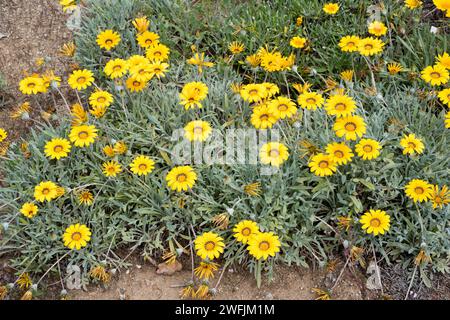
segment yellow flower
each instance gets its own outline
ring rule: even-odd
[[[88,121],[88,116],[86,112],[82,106],[78,104],[74,104],[71,109],[72,122],[72,126],[78,126]]]
[[[94,201],[94,197],[92,193],[88,190],[83,190],[79,192],[78,196],[78,200],[80,204],[88,206],[92,205]]]
[[[109,282],[111,278],[111,274],[107,272],[103,266],[99,265],[94,267],[90,270],[89,274],[91,278],[95,279],[104,283],[108,283]]]
[[[140,176],[144,175],[144,176],[152,172],[155,167],[155,162],[147,156],[142,155],[137,157],[136,157],[130,165],[131,171],[135,174],[139,175]]]
[[[385,43],[379,39],[371,37],[367,37],[367,38],[360,39],[358,43],[358,50],[360,54],[366,56],[370,56],[378,54],[382,52],[384,47]]]
[[[380,234],[382,235],[389,230],[390,226],[390,216],[385,213],[387,212],[380,210],[372,210],[372,209],[367,212],[361,217],[360,222],[362,225],[362,229],[366,231],[369,234],[373,233],[374,237]]]
[[[146,57],[151,61],[164,61],[168,60],[170,51],[170,49],[166,46],[160,43],[159,43],[149,47],[146,51]]]
[[[433,0],[433,2],[437,9],[441,10],[442,11],[446,11],[447,13],[447,15],[445,16],[449,17],[450,15],[450,0]]]
[[[298,49],[304,48],[306,44],[307,40],[306,38],[295,36],[290,41],[290,46],[291,46]]]
[[[44,153],[45,151],[46,156],[52,159],[56,159],[58,160],[62,158],[67,157],[71,149],[71,147],[70,142],[66,139],[60,138],[56,138],[46,143]]]
[[[104,70],[105,74],[111,78],[112,79],[121,78],[128,70],[128,65],[127,61],[117,58],[119,59],[113,59],[108,61],[105,66]]]
[[[116,32],[112,30],[105,30],[100,33],[97,37],[97,41],[96,41],[100,48],[107,49],[105,50],[109,51],[115,47],[120,43],[121,39],[120,35]]]
[[[284,96],[280,96],[280,97],[270,101],[268,105],[270,111],[276,118],[283,119],[287,117],[287,118],[291,118],[294,116],[297,111],[296,104],[289,98]]]
[[[10,114],[10,118],[15,119],[23,117],[26,114],[30,114],[31,110],[31,106],[29,102],[25,102],[23,103],[12,110]],[[1,130],[0,128],[0,142],[2,141],[2,137]]]
[[[197,175],[191,166],[179,166],[175,167],[168,172],[166,179],[168,185],[171,190],[175,190],[180,193],[182,190],[187,191],[192,188],[195,184],[197,179]]]
[[[261,163],[278,167],[284,162],[288,159],[289,155],[288,148],[284,144],[276,142],[270,142],[263,145],[261,148],[259,155],[260,155]]]
[[[45,89],[43,79],[37,76],[30,76],[20,81],[19,88],[22,93],[26,95],[35,95],[42,92]]]
[[[317,296],[315,300],[330,300],[331,298],[331,293],[327,290],[323,290],[319,288],[313,288],[311,289]]]
[[[205,121],[198,120],[196,121],[192,121],[187,124],[184,128],[185,134],[184,134],[186,138],[190,141],[204,141],[208,138],[212,131],[212,129],[209,123]]]
[[[196,297],[196,293],[193,284],[188,284],[188,285],[184,287],[181,291],[180,297],[183,299],[184,298],[194,298]]]
[[[27,289],[32,285],[32,281],[28,273],[25,272],[20,275],[16,281],[16,282],[22,290],[23,289]]]
[[[257,223],[253,221],[249,220],[244,220],[240,222],[233,228],[234,236],[237,240],[238,241],[244,244],[247,244],[248,240],[256,234],[259,233],[259,227]]]
[[[127,64],[129,69],[130,69],[141,64],[149,64],[150,62],[151,61],[147,58],[141,55],[132,55],[126,62]]]
[[[268,82],[264,82],[264,83],[260,84],[265,87],[266,91],[265,92],[265,98],[272,98],[272,97],[280,92],[280,89],[276,84]]]
[[[322,107],[323,103],[324,103],[324,99],[322,95],[316,92],[305,92],[298,96],[298,102],[301,107],[305,109],[314,110],[318,108]]]
[[[409,155],[416,153],[420,154],[423,153],[424,149],[424,145],[421,139],[417,138],[416,138],[414,134],[410,134],[406,136],[405,136],[401,139],[400,144],[403,148],[403,154],[411,154]]]
[[[303,21],[303,17],[302,16],[298,16],[300,17],[297,17],[296,22],[296,26],[299,27],[302,25]]]
[[[440,99],[443,104],[447,104],[450,108],[450,88],[448,88],[441,90],[438,94],[438,98]]]
[[[354,100],[350,97],[346,95],[337,94],[329,97],[326,101],[325,105],[325,109],[329,115],[334,115],[337,117],[343,117],[351,115],[356,109],[356,104]]]
[[[445,126],[446,128],[450,128],[450,112],[449,110],[446,114],[445,119]]]
[[[179,96],[180,98],[180,104],[184,106],[186,110],[197,107],[202,109],[202,105],[200,102],[205,99],[208,93],[208,88],[205,83],[199,82],[192,82],[186,84],[183,88]]]
[[[133,25],[139,33],[143,33],[148,30],[150,23],[147,17],[146,16],[142,16],[144,17],[136,18],[132,23]]]
[[[423,180],[418,179],[414,179],[408,183],[405,187],[405,192],[407,196],[411,198],[414,202],[421,202],[425,201],[425,202],[431,199],[433,190],[433,185],[432,185],[427,182]]]
[[[310,171],[314,173],[315,175],[323,177],[324,176],[330,176],[332,175],[337,171],[336,164],[333,160],[332,156],[321,153],[318,154],[312,157],[308,165],[310,167]]]
[[[327,154],[331,157],[332,161],[338,165],[345,164],[346,164],[351,161],[351,160],[354,155],[351,148],[349,147],[344,143],[339,143],[333,142],[335,143],[331,143],[326,146],[326,150]]]
[[[369,33],[371,34],[379,37],[384,35],[387,33],[387,29],[386,25],[382,22],[378,21],[374,21],[369,24],[368,29]]]
[[[449,80],[450,78],[448,70],[446,70],[446,68],[439,64],[435,65],[426,67],[421,73],[421,76],[423,80],[429,83],[433,86],[437,86],[442,84],[446,84]]]
[[[199,266],[198,267],[194,269],[194,273],[199,279],[203,279],[208,280],[211,278],[214,278],[214,271],[218,270],[219,265],[213,262],[200,262]]]
[[[421,6],[422,5],[422,1],[418,0],[405,0],[405,2],[404,2],[406,7],[412,10],[417,8]]]
[[[362,137],[366,132],[366,126],[364,121],[362,117],[355,115],[344,117],[337,119],[333,127],[335,132],[338,137],[345,137],[346,140],[355,140],[359,137]]]
[[[8,136],[8,134],[6,130],[2,128],[0,128],[0,142],[3,142]]]
[[[116,161],[111,161],[103,163],[103,174],[107,177],[116,177],[118,173],[122,172],[122,168],[120,164]]]
[[[235,55],[240,53],[244,51],[245,47],[241,42],[237,42],[235,41],[230,44],[228,48],[233,55]]]
[[[58,186],[54,183],[50,181],[45,181],[38,184],[40,185],[35,186],[34,195],[36,201],[42,202],[47,201],[49,202],[54,199],[57,198],[57,190]]]
[[[81,225],[78,223],[69,226],[65,231],[63,238],[64,245],[70,249],[80,250],[82,247],[86,247],[91,238],[91,232],[89,228],[85,225]]]
[[[392,75],[394,75],[402,71],[403,71],[403,67],[398,63],[391,63],[387,65],[388,72]]]
[[[165,73],[169,67],[169,64],[158,61],[156,61],[151,63],[150,64],[150,74],[152,78],[155,76],[159,79],[161,78],[159,77],[165,77]]]
[[[254,196],[256,197],[260,195],[261,191],[261,183],[259,182],[254,182],[256,183],[251,183],[246,185],[243,187],[244,191],[247,195]]]
[[[61,55],[67,56],[68,57],[72,57],[74,56],[76,51],[76,47],[74,43],[73,42],[69,42],[64,44],[59,51]]]
[[[355,151],[358,155],[360,157],[364,160],[371,160],[376,158],[380,155],[381,145],[376,141],[372,139],[361,139],[357,145],[355,147]]]
[[[332,15],[336,14],[339,10],[339,8],[340,8],[338,3],[326,3],[323,7],[323,11],[326,13],[330,15]]]
[[[92,125],[82,125],[78,126],[73,126],[69,134],[69,138],[72,143],[77,147],[86,147],[93,143],[94,143],[96,137],[98,136],[96,127]]]
[[[142,47],[147,49],[147,48],[151,47],[151,46],[159,43],[159,38],[160,38],[158,34],[149,31],[145,31],[139,34],[138,34],[137,38],[138,44]]]
[[[200,285],[195,293],[195,297],[199,299],[208,299],[210,296],[209,292],[210,292],[209,288],[207,284],[204,283]]]
[[[46,90],[51,86],[54,88],[60,86],[61,78],[55,75],[53,71],[51,70],[47,70],[42,76],[43,86],[45,89]]]
[[[269,256],[274,257],[276,253],[280,251],[280,247],[281,245],[278,237],[271,232],[260,232],[251,237],[248,241],[248,250],[250,255],[259,260],[260,259],[267,260]]]
[[[133,77],[131,77],[127,79],[126,84],[127,88],[132,92],[139,92],[143,90],[146,86],[148,82],[144,81],[140,81]]]
[[[246,57],[246,61],[251,67],[255,68],[259,66],[261,62],[261,61],[260,57],[256,54],[253,54]]]
[[[38,207],[33,203],[31,203],[27,202],[29,203],[24,203],[20,211],[23,215],[30,219],[34,217],[38,212]]]
[[[240,92],[240,94],[243,100],[250,102],[248,103],[258,102],[267,97],[267,90],[265,85],[261,84],[250,84],[243,86]]]
[[[127,145],[122,141],[119,141],[114,144],[113,151],[116,155],[117,154],[121,155],[126,153],[128,149]]]
[[[112,104],[114,100],[112,94],[106,91],[101,91],[99,90],[92,93],[89,98],[89,102],[91,106],[96,107],[108,107]]]
[[[438,185],[434,185],[433,188],[431,195],[431,200],[433,209],[435,209],[438,207],[441,209],[450,202],[450,193],[447,186],[445,185],[443,186],[441,190],[440,190]]]
[[[205,55],[204,53],[198,54],[200,53],[195,53],[194,56],[189,59],[188,59],[187,63],[192,65],[196,65],[198,68],[199,73],[202,73],[203,71],[203,67],[213,67],[214,65],[214,63],[206,61],[205,60]]]
[[[340,39],[339,46],[343,52],[353,52],[358,51],[358,46],[361,39],[357,36],[352,35],[350,36],[346,36]]]
[[[113,147],[109,145],[108,145],[103,148],[103,150],[104,154],[109,157],[114,157],[115,155],[115,151]]]
[[[220,254],[223,253],[225,245],[222,237],[215,233],[211,232],[206,232],[196,238],[194,242],[195,247],[197,255],[203,259],[207,259],[212,260],[215,258],[219,258]]]
[[[450,69],[450,55],[446,52],[445,52],[441,55],[439,55],[435,58],[437,58],[437,64],[438,64],[447,69]]]
[[[60,0],[59,2],[62,7],[64,12],[71,11],[75,9],[76,9],[77,5],[75,0]]]
[[[146,62],[136,65],[130,66],[129,70],[132,78],[140,82],[145,82],[145,83],[152,79],[153,75],[152,74],[152,68],[150,62]]]
[[[94,106],[88,111],[96,118],[100,118],[104,116],[107,110],[107,107],[103,105],[98,105],[100,106]]]
[[[85,70],[77,70],[75,71],[69,76],[68,83],[72,89],[77,90],[79,91],[84,90],[90,86],[91,86],[94,81],[93,73],[89,70],[83,69]]]
[[[350,70],[345,70],[340,73],[341,78],[345,81],[350,82],[352,82],[353,81],[354,71],[349,69]]]
[[[253,111],[251,118],[251,122],[253,126],[257,129],[263,129],[272,128],[272,126],[276,123],[278,119],[277,118],[271,111],[269,107],[265,104],[259,106],[254,108]]]

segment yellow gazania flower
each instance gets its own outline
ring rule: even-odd
[[[350,82],[352,82],[353,81],[354,71],[349,69],[347,70],[345,70],[340,73],[341,78],[345,81]]]
[[[447,186],[445,185],[443,186],[441,190],[439,190],[439,185],[434,185],[433,188],[431,195],[431,201],[433,209],[435,209],[438,207],[441,209],[446,205],[450,203],[450,193]]]
[[[340,8],[338,3],[326,3],[323,7],[323,11],[326,13],[330,15],[332,15],[336,14],[339,10],[339,8]]]
[[[262,84],[250,84],[243,86],[240,92],[240,94],[243,100],[247,101],[250,103],[259,102],[267,96],[267,91],[266,87]]]
[[[414,179],[408,183],[405,187],[405,194],[415,202],[421,202],[425,201],[425,202],[431,199],[433,190],[433,185],[432,185],[427,182],[423,180],[418,179]]]
[[[43,79],[37,76],[30,76],[20,81],[19,88],[22,93],[26,95],[35,95],[45,90]]]
[[[260,259],[267,260],[269,256],[274,257],[276,253],[280,251],[281,244],[278,237],[271,232],[260,232],[251,237],[248,241],[248,248],[249,254],[258,260]]]
[[[56,138],[46,143],[44,153],[45,151],[46,156],[52,159],[56,159],[58,160],[62,158],[67,157],[71,149],[71,147],[70,142],[66,139],[58,138]]]
[[[359,137],[362,137],[366,132],[366,125],[362,117],[355,115],[344,117],[337,119],[333,127],[335,132],[338,137],[345,137],[346,140],[355,140]]]
[[[112,79],[120,78],[124,75],[125,75],[128,70],[128,65],[127,61],[117,58],[119,59],[113,59],[108,61],[105,66],[104,70],[105,74],[111,78]]]
[[[255,68],[259,66],[261,62],[261,61],[260,57],[256,54],[253,54],[246,57],[246,61],[251,67]]]
[[[119,141],[114,144],[113,151],[116,154],[121,155],[126,153],[128,149],[127,145],[123,141]]]
[[[94,107],[108,107],[112,104],[114,100],[112,94],[106,91],[96,91],[90,95],[89,100],[90,105]]]
[[[91,238],[91,232],[89,228],[85,225],[81,225],[78,223],[69,226],[65,231],[63,238],[64,245],[70,249],[80,250],[82,247],[86,247]]]
[[[31,219],[32,218],[38,213],[38,207],[33,203],[24,203],[20,211],[24,216]]]
[[[447,15],[445,16],[449,17],[450,15],[450,0],[433,0],[433,2],[437,9],[441,10],[442,11],[446,11],[447,13]]]
[[[403,67],[398,63],[391,63],[387,65],[388,72],[392,75],[398,74],[399,72],[403,71]]]
[[[208,138],[212,131],[212,129],[209,123],[205,121],[197,120],[199,121],[192,121],[187,124],[184,128],[185,134],[184,134],[186,138],[190,141],[204,141]]]
[[[276,117],[271,111],[269,107],[265,104],[254,108],[251,117],[251,124],[257,129],[263,129],[272,128],[272,126],[276,123],[278,119]]]
[[[214,278],[214,272],[218,270],[219,265],[216,263],[208,261],[202,261],[197,268],[194,269],[194,275],[201,279],[209,280],[210,278]]]
[[[64,45],[60,48],[59,53],[64,56],[69,57],[73,57],[75,54],[76,50],[76,46],[73,42],[69,42],[64,44],[62,44]]]
[[[230,44],[228,48],[230,52],[234,55],[238,54],[244,51],[245,47],[241,42],[233,41],[235,42],[230,43]]]
[[[196,65],[198,68],[199,73],[202,73],[203,71],[203,67],[213,67],[214,65],[214,63],[206,61],[205,60],[205,54],[203,53],[195,53],[194,56],[189,59],[188,59],[187,63],[191,65]]]
[[[310,171],[314,173],[315,175],[320,176],[330,176],[334,174],[335,171],[336,173],[337,168],[332,156],[321,153],[318,154],[312,157],[308,165],[310,167]]]
[[[441,55],[436,56],[437,62],[436,64],[438,64],[447,69],[450,69],[450,55],[446,52],[445,52]]]
[[[205,83],[199,82],[192,82],[186,84],[183,88],[179,96],[180,98],[180,104],[184,106],[186,110],[197,107],[202,109],[202,105],[200,102],[205,99],[208,93],[208,88]]]
[[[81,205],[89,206],[93,204],[94,201],[94,197],[92,193],[88,190],[82,190],[78,195],[78,200]]]
[[[116,32],[112,30],[105,30],[100,33],[97,37],[97,41],[96,41],[100,48],[105,49],[109,51],[115,47],[120,43],[121,39],[120,35]]]
[[[49,202],[57,197],[57,190],[58,186],[54,183],[50,181],[45,181],[38,184],[40,185],[35,186],[34,195],[36,201],[42,202],[47,201]]]
[[[96,118],[100,118],[104,116],[107,110],[107,107],[103,105],[98,105],[100,106],[94,106],[89,110],[90,114],[91,114]]]
[[[23,103],[12,110],[10,114],[10,118],[12,119],[16,119],[21,118],[26,114],[30,114],[31,110],[31,106],[29,102],[25,102]],[[0,143],[2,140],[2,132],[1,134],[2,129],[0,127]]]
[[[29,274],[25,272],[20,275],[16,281],[16,282],[20,288],[21,289],[28,289],[31,285],[32,287],[32,280],[29,275]]]
[[[283,63],[287,62],[285,61],[284,61],[283,57],[280,52],[267,52],[267,53],[260,55],[261,59],[261,65],[264,69],[265,70],[269,72],[275,72],[283,70]]]
[[[42,79],[44,88],[48,88],[51,86],[54,88],[60,86],[61,78],[55,75],[53,70],[48,70],[42,75]]]
[[[143,64],[149,64],[150,62],[151,61],[147,58],[141,55],[133,55],[126,61],[128,65],[129,70],[130,69],[138,65]]]
[[[288,148],[284,144],[276,142],[270,142],[263,145],[261,148],[259,155],[260,155],[261,163],[266,164],[270,164],[270,165],[278,167],[284,162],[288,159],[289,155]]]
[[[339,46],[343,52],[353,52],[358,51],[358,46],[361,39],[357,36],[352,35],[350,36],[346,36],[340,39]]]
[[[303,22],[303,18],[304,17],[300,16],[296,18],[296,26],[299,27],[302,25]]]
[[[8,134],[6,130],[2,128],[0,128],[0,143],[4,141],[8,136]]]
[[[259,227],[257,223],[253,221],[249,220],[244,220],[240,222],[233,228],[234,236],[237,240],[238,241],[244,244],[247,244],[248,240],[253,236],[258,233],[259,233]]]
[[[268,82],[264,82],[264,83],[260,84],[266,88],[264,89],[266,89],[264,98],[271,98],[276,95],[280,92],[280,89],[276,84]]]
[[[146,57],[151,61],[160,61],[162,62],[168,60],[170,51],[170,49],[166,46],[160,43],[159,43],[149,47],[146,51]]]
[[[225,245],[222,237],[215,233],[211,232],[206,232],[196,238],[194,242],[195,247],[197,255],[203,259],[207,259],[212,260],[215,258],[219,258],[220,254],[223,253]]]
[[[377,158],[380,154],[381,147],[380,143],[375,140],[371,139],[361,139],[357,145],[355,147],[355,151],[358,155],[360,157],[364,160],[371,160]]]
[[[88,118],[88,114],[80,104],[74,104],[71,109],[72,122],[72,126],[77,126],[87,122]]]
[[[374,236],[381,235],[388,231],[390,227],[390,216],[385,213],[387,212],[380,210],[375,210],[371,209],[361,217],[360,222],[362,225],[362,229],[366,231],[369,234],[373,233]]]
[[[295,36],[290,41],[290,46],[292,46],[294,48],[300,49],[305,47],[307,40],[306,38]]]
[[[438,94],[438,98],[440,99],[442,103],[447,104],[450,108],[450,88],[448,88],[441,90]]]
[[[89,70],[83,69],[85,70],[77,70],[75,71],[69,76],[68,83],[72,89],[77,90],[79,91],[84,90],[90,86],[91,86],[94,81],[93,73]]]
[[[145,31],[137,35],[137,40],[139,45],[142,47],[147,49],[147,48],[151,47],[151,46],[159,43],[159,38],[160,38],[158,34],[149,31]]]
[[[270,101],[268,105],[270,111],[275,117],[279,119],[290,118],[294,116],[297,111],[297,109],[296,105],[290,98],[282,96]]]
[[[343,117],[348,116],[352,114],[356,108],[356,104],[354,100],[350,97],[346,95],[337,94],[329,97],[326,101],[325,105],[325,109],[329,115],[334,115],[337,117]]]
[[[131,77],[127,79],[126,83],[126,87],[132,92],[139,92],[143,90],[146,86],[148,82],[144,81],[140,81],[133,77]]]
[[[449,73],[442,65],[438,64],[437,65],[431,66],[426,67],[421,73],[421,76],[423,80],[429,83],[433,86],[437,86],[442,84],[446,84],[449,80],[450,78]]]
[[[152,74],[152,68],[150,62],[145,62],[147,63],[142,63],[138,65],[133,66],[129,68],[130,74],[130,76],[140,82],[147,82],[152,79],[153,75]]]
[[[72,143],[77,147],[86,147],[93,143],[94,143],[96,137],[98,136],[96,127],[92,125],[79,125],[81,126],[76,126],[72,127],[71,131],[69,134],[69,138]]]
[[[110,157],[114,157],[115,155],[115,151],[113,147],[109,145],[105,146],[102,150],[106,156]]]
[[[155,167],[155,162],[147,156],[141,155],[137,157],[136,157],[130,165],[131,171],[135,174],[139,175],[140,176],[144,175],[144,176],[152,172]]]
[[[406,7],[412,10],[417,8],[421,6],[422,5],[422,1],[418,0],[405,0],[404,3]]]
[[[147,17],[146,16],[142,16],[144,17],[136,18],[132,23],[134,27],[135,27],[138,32],[138,33],[142,33],[148,30],[150,23]]]
[[[197,179],[197,175],[191,166],[179,166],[175,167],[169,171],[166,177],[167,184],[171,190],[176,190],[177,192],[186,191],[192,188],[195,184]]]
[[[354,155],[351,148],[349,147],[344,143],[339,143],[333,142],[335,143],[331,143],[326,146],[326,153],[331,157],[332,161],[338,165],[345,164],[346,164],[351,161],[351,160]]]
[[[360,54],[366,56],[370,56],[378,54],[382,52],[384,47],[385,43],[379,39],[371,37],[367,37],[367,38],[360,39],[358,43],[358,50]]]
[[[121,171],[122,173],[122,168],[120,164],[116,161],[112,160],[113,161],[110,161],[103,163],[103,174],[107,177],[116,177]]]
[[[316,92],[305,92],[298,96],[298,103],[302,108],[311,110],[315,110],[318,108],[322,107],[323,103],[324,103],[324,99],[322,95]]]
[[[77,8],[76,1],[74,0],[60,0],[59,2],[63,9],[63,12],[71,11]]]
[[[155,76],[159,79],[162,77],[165,77],[165,72],[166,74],[168,67],[169,69],[169,64],[158,61],[156,61],[151,63],[150,64],[150,73],[153,79],[154,75]]]
[[[386,25],[382,22],[378,21],[374,21],[370,23],[368,27],[368,32],[371,34],[379,37],[384,35],[387,33],[387,29]]]
[[[424,145],[421,139],[417,138],[416,138],[414,134],[410,134],[408,135],[403,137],[400,142],[401,147],[403,147],[403,154],[408,154],[410,155],[416,153],[420,154],[423,153],[424,149]]]
[[[261,193],[261,183],[259,182],[255,182],[253,183],[248,184],[244,186],[243,185],[243,190],[246,194],[250,196],[259,197]]]

